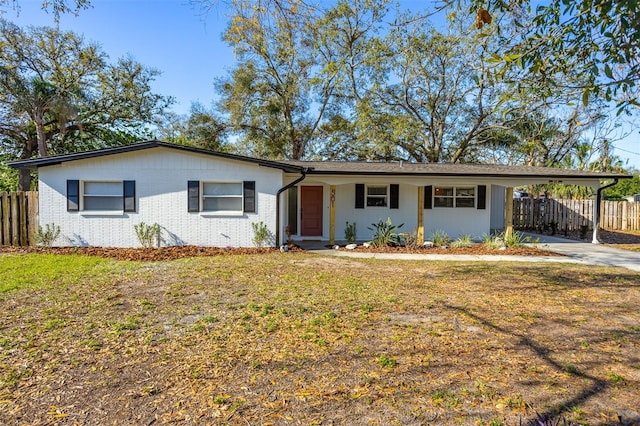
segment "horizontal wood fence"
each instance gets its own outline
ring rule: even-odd
[[[513,222],[514,228],[525,230],[546,230],[554,228],[559,232],[593,230],[594,200],[568,200],[546,199],[523,199],[514,199]],[[622,201],[601,201],[600,228],[608,230],[635,231],[640,231],[640,203],[633,203]]]
[[[0,245],[9,245],[20,246],[35,245],[35,239],[38,223],[38,192],[34,191],[22,191],[18,192],[0,192]]]

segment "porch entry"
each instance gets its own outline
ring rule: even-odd
[[[322,215],[323,211],[323,186],[300,186],[300,236],[322,236],[322,231],[323,219]]]

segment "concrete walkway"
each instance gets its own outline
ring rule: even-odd
[[[560,238],[534,234],[525,234],[535,239],[539,239],[538,248],[558,253],[566,257],[550,256],[518,256],[496,255],[459,255],[437,254],[381,253],[369,253],[340,250],[335,250],[325,247],[326,242],[303,242],[299,244],[309,251],[324,255],[343,257],[385,259],[418,260],[465,261],[479,261],[496,262],[500,261],[550,263],[576,263],[590,265],[621,267],[640,272],[640,252],[617,249],[608,246],[581,242]]]

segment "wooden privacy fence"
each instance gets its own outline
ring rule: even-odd
[[[513,200],[513,224],[515,229],[544,230],[555,227],[558,232],[591,230],[594,214],[594,200],[579,200],[533,199],[522,198]],[[640,203],[633,203],[622,201],[601,201],[600,228],[608,230],[635,231],[640,231]]]
[[[20,191],[18,192],[0,192],[0,245],[10,245],[19,246],[34,245],[38,222],[38,192],[34,191]]]

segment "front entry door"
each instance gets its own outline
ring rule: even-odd
[[[301,236],[322,236],[322,227],[323,221],[322,217],[323,205],[323,186],[301,186],[300,216],[301,218]]]

